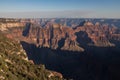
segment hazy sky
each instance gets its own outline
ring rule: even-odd
[[[66,18],[64,17],[73,18],[105,18],[120,18],[120,0],[0,0],[0,17],[6,17],[23,18],[42,18],[40,17],[48,18],[59,17]]]

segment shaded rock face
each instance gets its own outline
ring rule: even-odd
[[[81,44],[81,46],[85,48],[87,46],[91,44],[91,45],[94,44],[94,43],[91,38],[89,38],[88,34],[84,31],[80,31],[75,33],[77,37],[77,39],[76,39],[79,44]]]

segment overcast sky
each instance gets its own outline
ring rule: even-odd
[[[4,17],[17,18],[56,18],[54,17],[63,18],[120,18],[120,0],[0,0],[0,17]]]

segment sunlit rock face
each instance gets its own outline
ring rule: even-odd
[[[11,28],[20,27],[24,27],[25,25],[25,21],[17,19],[8,19],[0,18],[0,31],[6,31]]]

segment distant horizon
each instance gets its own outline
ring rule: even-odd
[[[8,19],[120,19],[120,18],[102,18],[96,17],[98,18],[93,18],[81,17],[76,17],[78,18],[74,17],[41,17],[33,18],[27,17],[29,18],[25,17],[26,18],[20,17],[0,17],[2,20],[2,18],[5,19],[3,18]]]
[[[43,12],[7,12],[6,14],[5,12],[0,12],[0,18],[94,18],[95,19],[95,18],[102,18],[102,19],[120,19],[120,17],[107,17],[107,16],[104,16],[104,17],[88,17],[87,16],[85,17],[85,16],[81,16],[79,15],[79,16],[76,16],[76,15],[72,14],[72,16],[69,16],[69,12],[64,13],[67,15],[64,15],[64,16],[58,16],[58,14],[55,14],[59,12],[63,12],[63,11],[58,11],[58,12],[56,12],[55,13],[53,12],[51,14],[49,14],[50,16],[47,15],[47,13],[50,13],[46,11],[46,13]],[[84,13],[82,13],[83,15]],[[60,13],[59,15],[61,15]],[[18,14],[16,15],[16,14]],[[50,11],[51,12],[51,11]],[[33,15],[34,14],[34,15]],[[2,16],[1,16],[2,15]]]
[[[120,0],[98,0],[100,1],[94,0],[33,0],[35,1],[31,0],[1,0],[0,5],[0,17],[3,18],[109,18],[120,19],[120,9],[119,11],[120,5]]]

